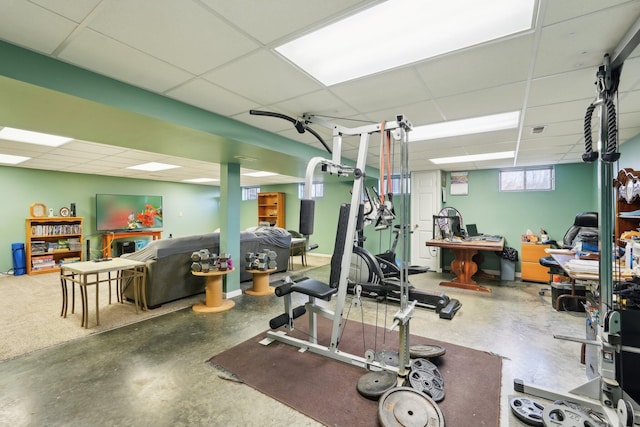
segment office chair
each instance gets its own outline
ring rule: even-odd
[[[598,212],[583,212],[576,215],[573,225],[566,232],[561,242],[551,241],[551,246],[562,249],[572,249],[578,241],[590,240],[599,236],[598,221]],[[539,263],[549,269],[549,286],[553,281],[553,276],[557,274],[565,275],[564,270],[552,256],[539,258]],[[562,295],[569,298],[575,297],[575,285],[572,280],[572,289],[570,295]]]

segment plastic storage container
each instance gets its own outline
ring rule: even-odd
[[[515,262],[504,258],[500,259],[501,280],[508,281],[515,281]]]
[[[16,276],[26,274],[26,263],[25,248],[24,243],[12,243],[13,274]]]

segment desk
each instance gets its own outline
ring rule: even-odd
[[[252,288],[245,291],[246,294],[253,296],[262,296],[273,295],[275,291],[274,287],[269,286],[269,275],[277,270],[277,268],[265,270],[245,270],[253,274],[253,284]]]
[[[197,271],[192,271],[192,275],[206,277],[205,298],[205,302],[193,305],[192,307],[193,311],[201,313],[212,313],[226,311],[234,307],[235,303],[233,300],[223,299],[222,294],[223,276],[233,271],[234,270],[217,270],[205,272]]]
[[[571,280],[571,293],[558,296],[555,304],[556,310],[560,310],[562,298],[571,298],[581,300],[586,300],[585,296],[576,295],[575,290],[575,283],[577,280],[584,281],[599,281],[599,274],[588,273],[572,270],[569,266],[569,262],[575,258],[575,254],[571,253],[550,250],[547,251],[560,266]],[[629,279],[633,276],[632,271],[629,269],[624,268],[618,272],[618,267],[614,265],[613,270],[613,280],[618,281]]]
[[[477,284],[472,278],[478,271],[478,267],[473,258],[480,251],[502,251],[504,247],[504,240],[502,237],[499,242],[489,241],[449,241],[445,239],[436,239],[430,240],[425,243],[428,246],[450,249],[454,255],[454,259],[451,264],[451,269],[456,276],[453,280],[439,283],[443,286],[453,287],[484,292],[491,292],[490,289]]]
[[[140,295],[142,295],[143,309],[146,310],[146,293],[145,288],[146,266],[144,262],[131,260],[122,258],[114,258],[108,261],[95,262],[95,261],[76,262],[62,265],[60,271],[61,282],[63,290],[63,311],[66,316],[66,284],[67,280],[78,284],[80,288],[82,305],[82,317],[81,326],[88,328],[88,303],[87,286],[96,285],[96,324],[100,325],[99,316],[99,284],[107,281],[110,285],[112,280],[116,280],[116,286],[117,292],[122,293],[122,279],[131,279],[134,287],[134,301],[137,314]],[[113,279],[110,272],[117,272],[117,278]],[[99,276],[105,273],[109,274],[107,278]],[[92,280],[89,279],[93,276]]]
[[[157,240],[161,239],[161,231],[132,231],[128,232],[120,232],[106,233],[102,235],[102,253],[104,258],[110,258],[112,255],[112,243],[116,240],[126,238],[145,236],[151,236],[153,240]]]

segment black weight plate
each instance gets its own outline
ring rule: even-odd
[[[544,406],[538,402],[524,397],[515,397],[510,399],[510,405],[512,411],[516,417],[528,425],[542,427],[543,425],[543,414]]]
[[[427,359],[418,358],[411,361],[411,370],[419,370],[428,372],[444,381],[441,373],[435,364]]]
[[[375,356],[375,360],[385,365],[389,366],[398,367],[399,365],[399,356],[398,352],[386,350],[376,352]]]
[[[397,387],[388,391],[380,398],[378,406],[378,418],[382,427],[445,427],[445,422],[443,414],[437,404],[430,398],[423,393],[408,387]]]
[[[439,377],[431,372],[426,370],[419,370],[413,369],[409,375],[409,382],[413,388],[430,396],[435,402],[439,402],[443,400],[445,396],[444,383],[441,377]]]
[[[397,374],[387,371],[371,371],[361,376],[357,384],[357,389],[360,394],[366,398],[373,400],[377,400],[386,392],[397,384]]]
[[[446,349],[438,345],[426,344],[418,344],[416,345],[411,345],[409,348],[409,353],[411,358],[433,358],[441,356],[446,353]]]

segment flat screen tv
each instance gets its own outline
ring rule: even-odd
[[[138,195],[103,194],[96,194],[96,231],[112,231],[161,230],[163,225],[162,218],[162,196]]]

